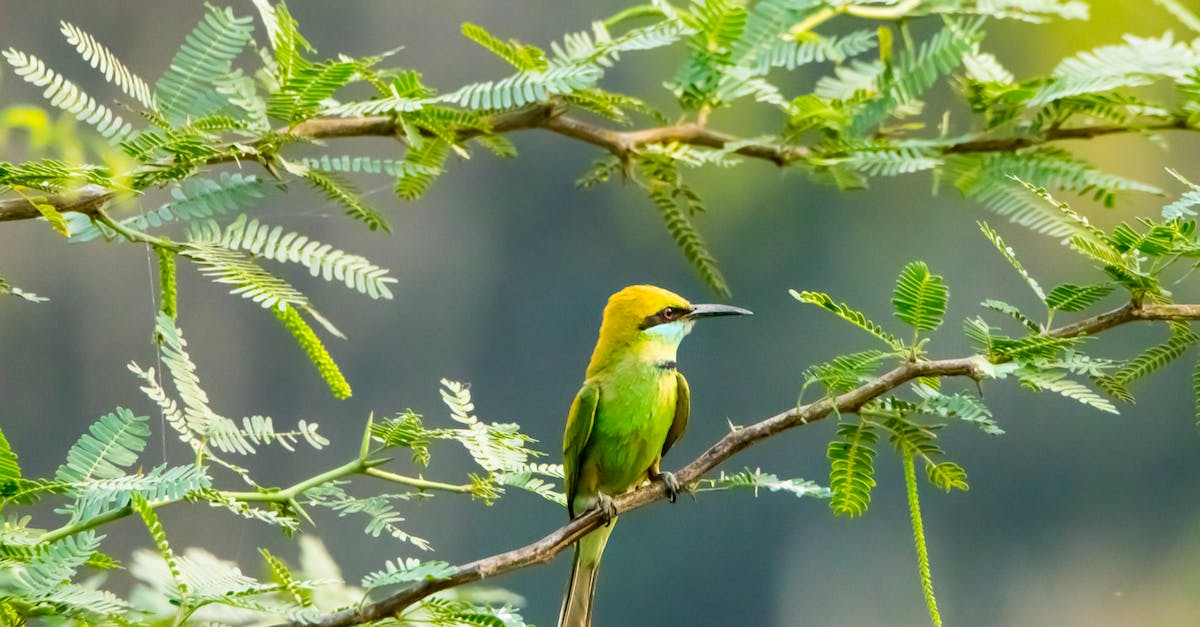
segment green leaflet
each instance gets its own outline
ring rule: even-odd
[[[1169,173],[1182,183],[1191,189],[1182,194],[1179,199],[1163,207],[1162,212],[1162,217],[1168,220],[1185,218],[1195,216],[1197,212],[1192,208],[1200,206],[1200,187],[1173,170],[1168,169]],[[1197,70],[1196,76],[1200,76],[1200,70]]]
[[[1054,288],[1047,296],[1045,300],[1048,307],[1055,310],[1067,312],[1079,312],[1084,310],[1098,302],[1113,291],[1114,287],[1110,284],[1100,284],[1079,286],[1071,283],[1065,283]]]
[[[638,171],[644,178],[642,185],[661,215],[672,238],[708,286],[717,294],[726,298],[730,295],[729,287],[705,241],[697,230],[690,217],[704,208],[695,190],[685,183],[676,165],[676,158],[660,155],[648,155],[637,161]]]
[[[406,584],[425,581],[434,581],[448,578],[457,572],[458,568],[444,561],[423,561],[413,558],[402,558],[394,561],[390,560],[385,561],[385,569],[371,572],[363,578],[361,584],[364,589],[371,590],[387,586]]]
[[[954,489],[965,491],[969,489],[965,470],[956,463],[947,461],[925,465],[929,482],[938,488],[948,493]]]
[[[1129,384],[1162,368],[1183,355],[1193,344],[1197,343],[1200,339],[1185,323],[1172,325],[1172,332],[1170,338],[1161,344],[1147,348],[1138,355],[1124,364],[1110,375],[1098,379],[1096,383],[1107,391],[1117,390],[1116,395],[1124,400],[1128,393],[1122,394],[1119,390],[1126,390]]]
[[[371,427],[372,437],[387,447],[397,447],[408,448],[412,450],[412,461],[422,466],[427,466],[430,460],[429,446],[430,438],[439,432],[427,430],[421,420],[421,416],[409,410],[392,418],[373,423]]]
[[[461,28],[462,34],[494,54],[503,59],[519,71],[545,71],[548,67],[545,52],[538,47],[521,43],[515,40],[503,41],[490,34],[482,27],[466,21]]]
[[[1007,245],[997,232],[984,221],[976,222],[984,234],[1006,260],[1017,272],[1037,295],[1039,299],[1045,302],[1047,297],[1040,285],[1025,269],[1018,259],[1012,248]]]
[[[202,21],[192,31],[172,59],[168,68],[155,84],[155,94],[159,111],[173,126],[182,126],[191,118],[196,118],[223,110],[230,105],[229,99],[218,91],[222,80],[231,73],[233,61],[251,41],[254,20],[250,17],[236,17],[230,8],[221,9],[210,6]]]
[[[68,453],[67,460],[56,472],[56,481],[81,483],[96,479],[113,479],[124,475],[122,468],[128,468],[136,462],[139,454],[144,448],[150,432],[146,416],[136,416],[125,408],[117,407],[114,413],[107,414],[88,428],[91,433],[82,435]]]
[[[1200,54],[1183,42],[1175,42],[1169,31],[1160,38],[1147,38],[1125,35],[1125,44],[1100,47],[1065,60],[1053,71],[1054,81],[1041,89],[1030,101],[1030,105],[1039,105],[1070,95],[1107,91],[1119,88],[1147,85],[1161,78],[1179,79],[1200,64]]]
[[[4,498],[8,497],[11,489],[15,487],[22,477],[17,455],[12,449],[2,430],[0,430],[0,498]]]
[[[223,246],[202,242],[187,243],[181,254],[198,263],[202,274],[211,278],[216,282],[234,285],[230,293],[249,299],[265,308],[283,309],[288,306],[307,307],[309,303],[308,298],[287,282],[261,268],[246,254],[228,249]]]
[[[352,496],[335,483],[328,483],[323,485],[306,490],[301,498],[304,504],[331,509],[341,516],[352,515],[361,515],[369,519],[363,532],[374,537],[385,534],[394,539],[411,544],[420,549],[429,551],[432,547],[426,540],[408,533],[399,526],[406,519],[395,509],[394,500],[408,500],[413,495],[405,494],[385,494],[362,498]]]
[[[856,517],[865,513],[870,501],[872,488],[876,485],[873,465],[875,454],[873,446],[878,438],[873,425],[865,422],[839,424],[838,439],[831,442],[826,451],[831,464],[829,489],[833,491],[829,505],[835,514]]]
[[[797,478],[789,479],[782,479],[772,473],[764,473],[759,469],[751,470],[747,468],[731,474],[722,471],[716,479],[709,480],[712,486],[706,487],[697,487],[696,492],[737,489],[753,489],[756,498],[761,489],[772,492],[783,492],[794,495],[798,498],[808,497],[823,498],[830,498],[832,494],[831,490],[821,486],[812,481]]]
[[[1065,373],[1031,368],[1027,367],[1017,372],[1021,384],[1038,391],[1051,391],[1106,413],[1119,414],[1118,410],[1112,403],[1081,383],[1066,377]]]
[[[805,370],[804,377],[806,386],[812,383],[820,383],[825,387],[827,395],[836,395],[850,390],[869,380],[878,369],[883,360],[897,356],[897,354],[875,350],[861,352],[838,356],[827,362],[811,366]]]
[[[70,514],[73,522],[87,521],[103,513],[121,509],[129,505],[135,495],[152,503],[177,502],[196,492],[211,487],[211,481],[203,467],[196,465],[188,465],[169,467],[163,464],[144,472],[107,479],[98,479],[72,485],[68,492],[76,499],[71,505],[59,511]]]
[[[337,62],[330,61],[322,63],[313,63],[305,62],[294,67],[290,76],[267,98],[266,111],[268,116],[285,122],[293,126],[320,113],[323,107],[323,102],[332,96],[334,92],[348,84],[359,69],[354,62],[344,61]]]
[[[383,214],[366,204],[359,195],[345,184],[330,176],[309,168],[301,174],[312,186],[323,193],[331,200],[343,206],[346,210],[346,215],[365,223],[370,231],[382,230],[390,233],[391,228]]]
[[[172,200],[155,209],[120,220],[123,226],[141,231],[145,231],[174,222],[190,222],[211,218],[254,206],[267,192],[262,180],[255,176],[221,172],[216,180],[197,177],[188,178],[171,188]],[[83,226],[72,226],[71,242],[86,242],[103,234],[112,235],[110,230],[93,222],[88,222]]]
[[[230,250],[242,250],[255,256],[286,263],[298,263],[308,268],[312,276],[319,276],[328,281],[339,281],[349,288],[374,298],[392,299],[393,295],[388,286],[398,280],[388,275],[389,271],[360,256],[350,254],[294,232],[285,232],[282,228],[259,223],[257,219],[247,220],[245,215],[241,215],[224,229],[212,221],[195,226],[191,232],[191,241],[217,245]]]
[[[914,328],[915,331],[934,331],[942,324],[948,301],[949,293],[940,275],[932,274],[924,262],[915,261],[907,264],[898,277],[892,301],[895,315],[903,322]]]
[[[147,110],[152,111],[157,108],[152,90],[144,80],[131,71],[107,48],[101,44],[92,36],[78,27],[66,21],[61,21],[61,31],[69,43],[74,46],[85,62],[89,63],[92,68],[103,74],[106,80],[115,84],[127,95],[135,99]]]
[[[51,105],[73,115],[79,120],[95,128],[103,136],[115,144],[123,139],[132,132],[132,125],[87,94],[74,84],[46,66],[44,62],[34,56],[10,48],[3,53],[7,61],[13,68],[15,73],[29,83],[45,88],[43,95]]]
[[[894,350],[899,350],[903,348],[903,343],[894,336],[888,333],[879,325],[871,321],[863,314],[843,304],[835,301],[827,294],[817,292],[789,290],[790,294],[798,301],[816,305],[830,312],[864,330],[887,344]]]
[[[1016,307],[1007,303],[993,299],[987,299],[981,302],[981,305],[986,308],[1009,316],[1016,320],[1033,333],[1041,333],[1043,330],[1043,326],[1026,316]]]
[[[526,447],[532,440],[519,432],[519,426],[513,423],[489,423],[481,421],[473,414],[474,408],[469,387],[459,382],[443,379],[441,393],[442,400],[450,410],[452,419],[464,425],[461,429],[444,430],[444,436],[460,442],[478,465],[488,472],[521,472],[527,470],[528,458],[542,454]]]

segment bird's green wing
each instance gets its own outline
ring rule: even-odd
[[[566,426],[563,445],[564,461],[564,480],[569,514],[574,518],[573,503],[578,486],[578,476],[581,454],[591,434],[599,398],[599,388],[593,384],[585,384],[577,394],[571,406]]]
[[[671,447],[683,434],[686,429],[690,411],[690,388],[683,374],[676,370],[677,390],[677,398],[674,418],[662,448],[662,455],[666,454]]]

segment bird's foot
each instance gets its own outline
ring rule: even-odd
[[[661,471],[651,477],[652,480],[662,480],[666,490],[667,497],[671,503],[675,503],[678,495],[681,491],[681,487],[680,483],[673,473],[665,471]]]
[[[617,516],[617,509],[612,497],[603,493],[599,493],[594,507],[600,512],[605,526],[610,526],[612,522]]]

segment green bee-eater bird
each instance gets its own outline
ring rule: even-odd
[[[591,624],[592,602],[600,558],[616,519],[612,499],[645,481],[663,479],[672,503],[680,486],[673,475],[660,469],[660,459],[685,431],[690,409],[690,392],[685,377],[675,369],[677,348],[698,318],[728,315],[750,315],[751,311],[726,305],[694,304],[671,292],[648,284],[627,287],[610,297],[603,314],[599,337],[586,372],[584,384],[571,405],[564,437],[564,473],[568,510],[572,519],[596,506],[604,511],[609,523],[577,541],[571,575],[560,615],[559,627],[586,627]]]

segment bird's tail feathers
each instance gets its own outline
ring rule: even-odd
[[[559,618],[558,627],[590,627],[592,620],[593,599],[600,560],[609,536],[616,522],[615,517],[608,526],[602,527],[582,538],[576,543],[571,574]]]

